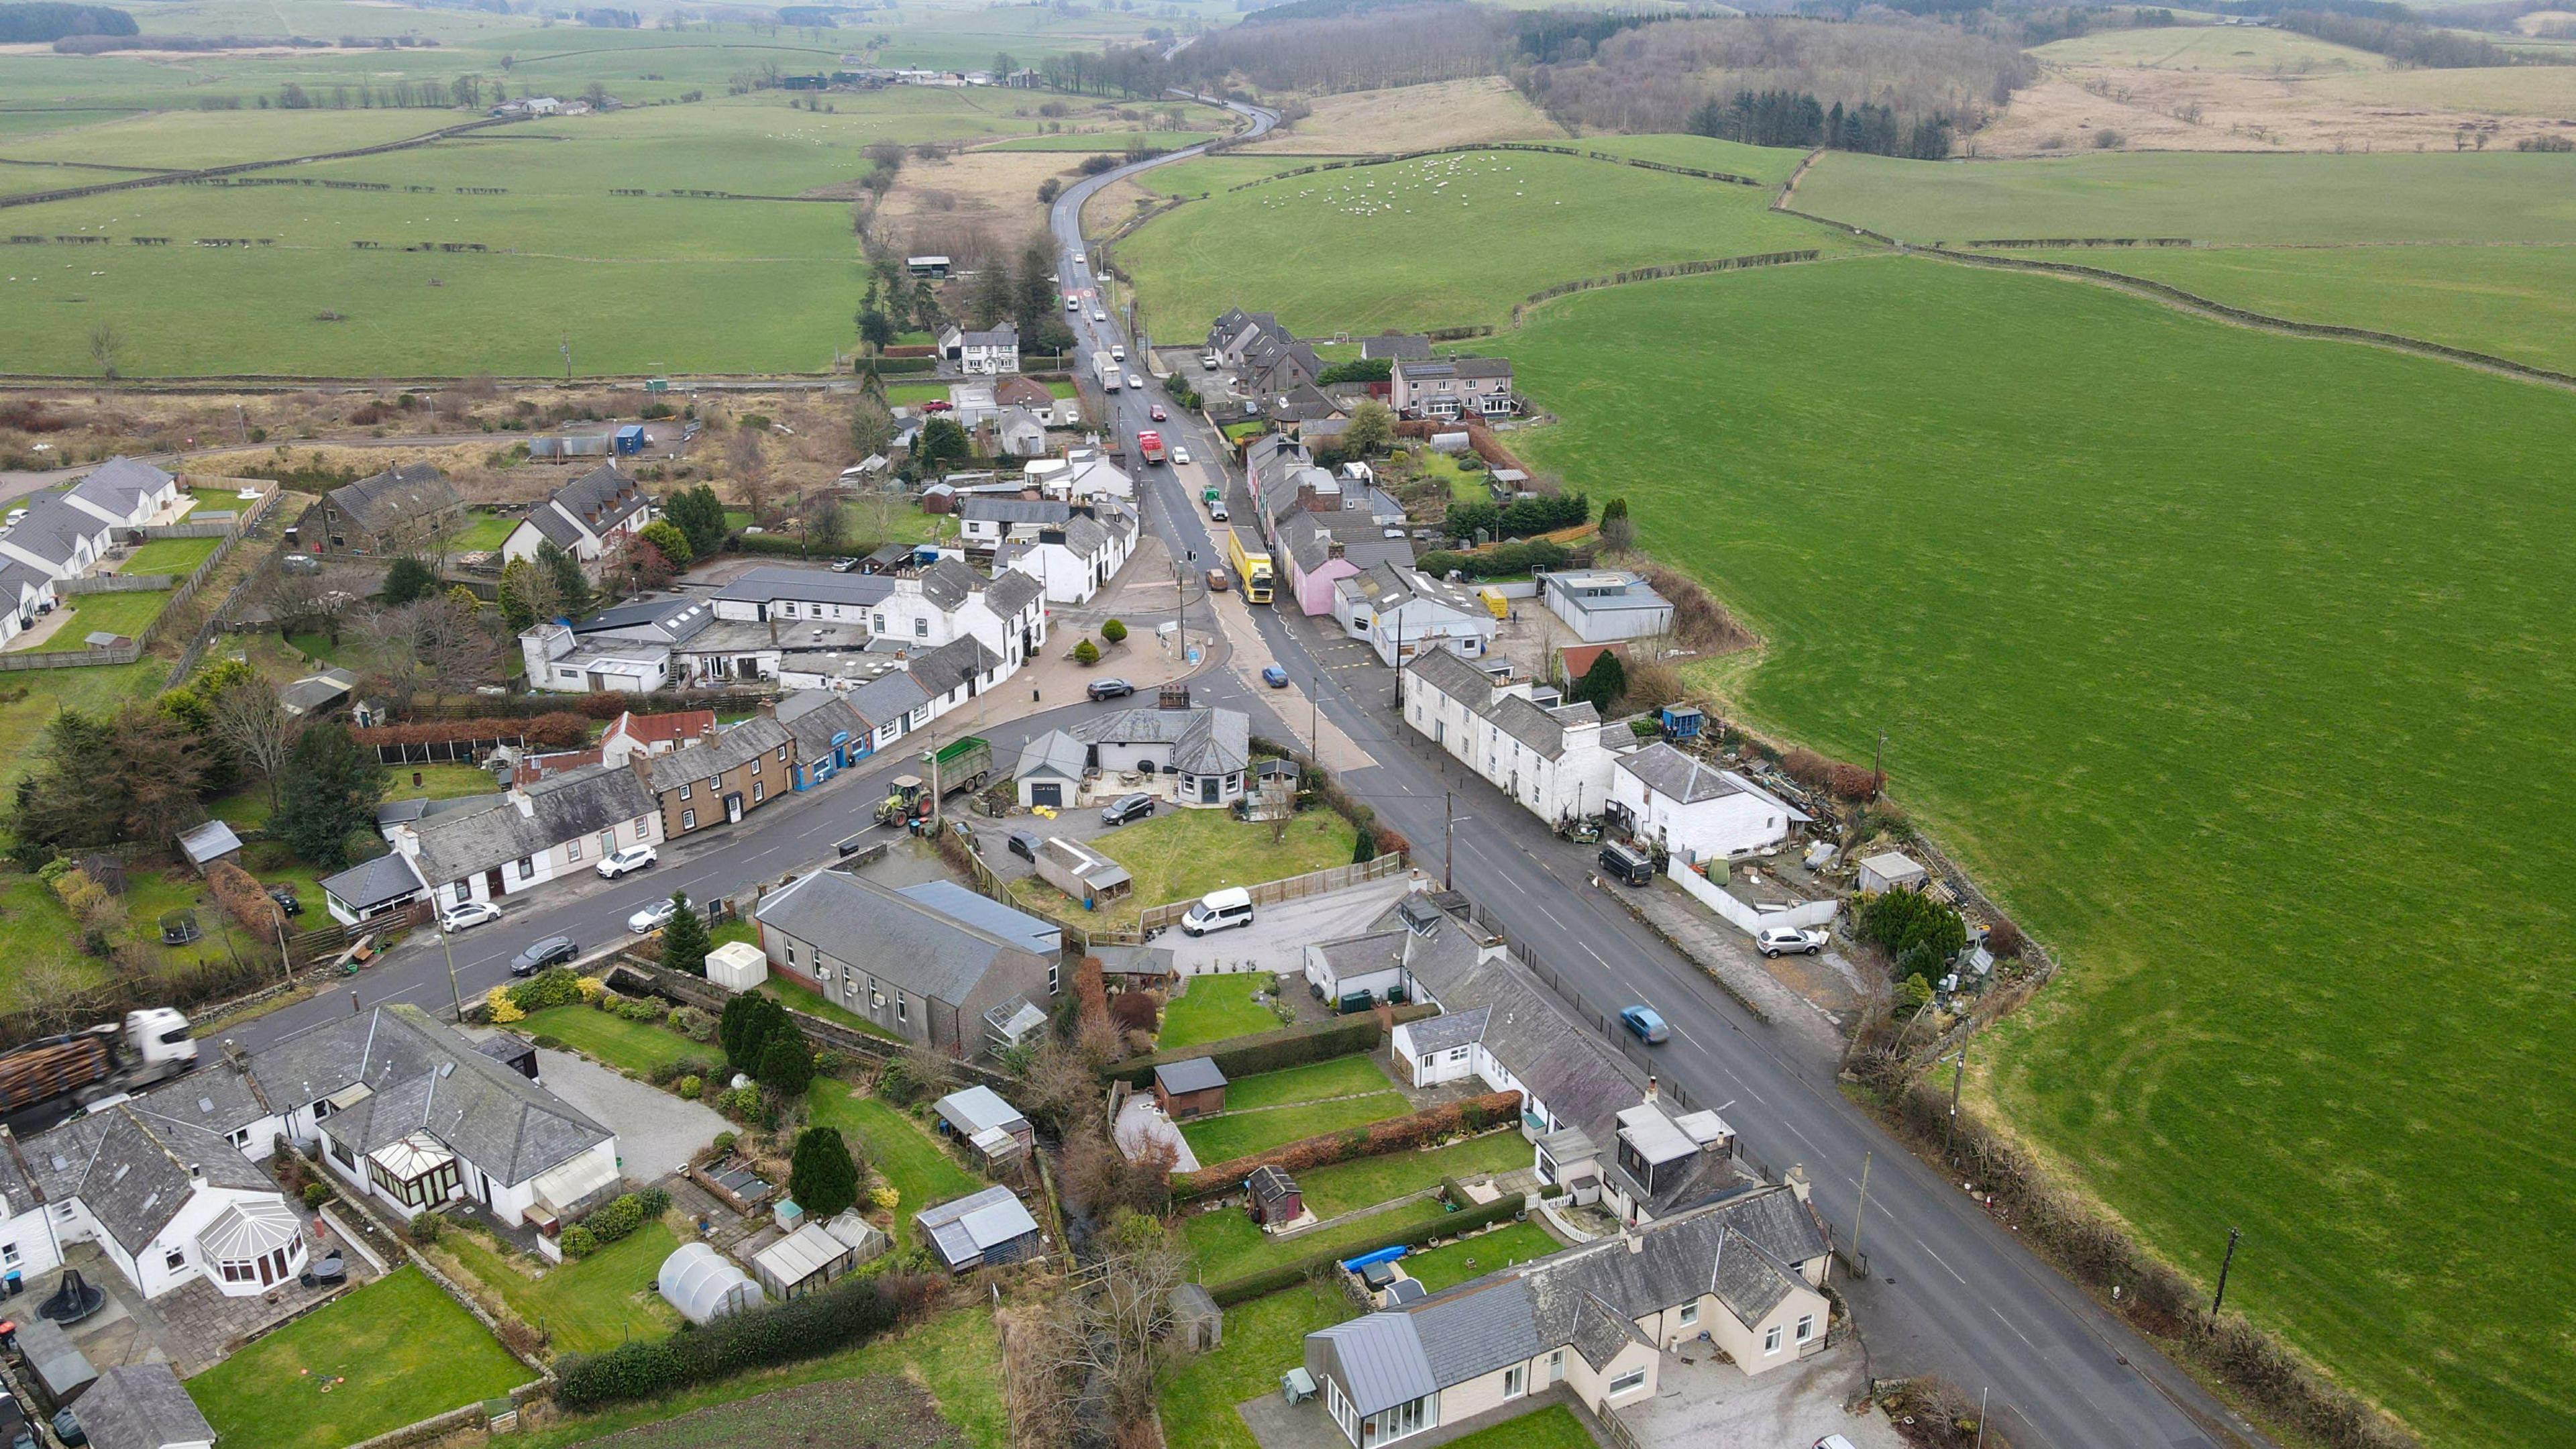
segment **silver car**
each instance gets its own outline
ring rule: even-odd
[[[1769,927],[1757,933],[1757,948],[1765,958],[1775,958],[1783,954],[1817,954],[1825,947],[1828,938],[1824,932],[1787,927]]]

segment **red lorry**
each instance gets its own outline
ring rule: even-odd
[[[1158,431],[1153,430],[1141,430],[1137,435],[1138,451],[1146,464],[1164,464],[1167,460],[1165,447]]]

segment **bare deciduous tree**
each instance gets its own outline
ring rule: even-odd
[[[118,378],[125,345],[121,331],[110,321],[101,321],[91,329],[88,339],[90,354],[104,377],[111,380]]]
[[[235,683],[208,702],[208,721],[214,736],[235,750],[253,768],[259,771],[266,785],[272,811],[279,807],[278,776],[293,745],[299,722],[284,710],[274,692],[263,682],[252,678]]]
[[[1059,1392],[1071,1397],[1092,1388],[1106,1395],[1107,1407],[1125,1443],[1130,1427],[1146,1423],[1172,1360],[1173,1291],[1188,1279],[1190,1256],[1156,1218],[1140,1214],[1124,1214],[1096,1237],[1090,1281],[1030,1326],[1029,1355]]]

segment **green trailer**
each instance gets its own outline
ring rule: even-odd
[[[992,766],[992,752],[988,741],[980,737],[966,736],[953,741],[936,752],[938,786],[942,795],[981,789],[989,778]]]

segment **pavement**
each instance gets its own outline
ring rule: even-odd
[[[1259,908],[1251,926],[1193,938],[1174,930],[1156,938],[1156,945],[1173,951],[1176,969],[1184,975],[1270,971],[1294,978],[1285,989],[1302,993],[1305,945],[1359,933],[1408,889],[1406,878],[1399,875],[1340,891]]]

